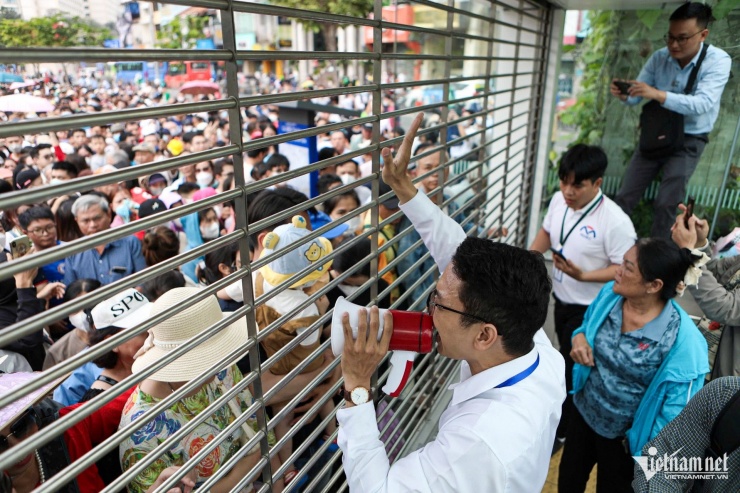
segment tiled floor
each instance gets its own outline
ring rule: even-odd
[[[550,462],[550,466],[546,482],[541,493],[557,493],[558,469],[563,450],[562,447],[552,458]],[[596,467],[592,472],[586,488],[585,493],[595,493],[596,489]]]

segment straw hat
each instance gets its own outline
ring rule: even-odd
[[[141,372],[170,353],[224,318],[227,314],[222,313],[216,297],[212,295],[196,303],[188,302],[188,298],[200,293],[200,288],[173,288],[151,305],[150,317],[153,317],[173,306],[180,306],[181,310],[151,329],[149,337],[144,345],[135,357],[132,369],[133,373]],[[223,329],[149,377],[153,380],[165,382],[175,382],[193,380],[234,349],[247,343],[248,335],[246,320],[242,318]]]
[[[59,383],[59,380],[45,385],[0,409],[0,428],[4,428],[9,424],[13,422],[30,407],[41,401],[46,395],[50,389]],[[15,373],[0,374],[0,396],[3,396],[18,388],[21,388],[27,385],[32,381],[42,376],[42,373],[35,373],[19,372]]]

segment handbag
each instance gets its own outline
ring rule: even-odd
[[[658,159],[667,157],[682,149],[684,145],[684,115],[665,108],[657,100],[651,100],[642,107],[640,118],[640,125],[641,129],[639,145],[640,154],[649,159]],[[704,44],[702,51],[696,64],[692,70],[683,94],[690,94],[693,89],[699,70],[704,59],[709,45]]]

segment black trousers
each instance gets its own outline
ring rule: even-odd
[[[557,297],[553,296],[555,300],[554,313],[554,324],[560,347],[560,351],[564,358],[565,362],[565,368],[566,390],[569,392],[572,388],[572,373],[574,362],[570,356],[570,352],[572,348],[571,341],[573,332],[581,326],[586,311],[589,306],[562,303]],[[560,438],[565,438],[568,427],[568,423],[570,416],[574,411],[572,400],[572,396],[568,393],[562,407],[561,419],[556,432],[556,436]]]
[[[707,142],[706,135],[698,136],[685,134],[684,148],[677,152],[662,159],[649,159],[642,155],[638,149],[635,151],[624,175],[622,186],[614,200],[623,209],[626,214],[630,215],[655,177],[662,171],[662,177],[658,194],[653,203],[654,211],[654,217],[651,233],[651,237],[661,237],[670,239],[671,235],[670,230],[675,221],[678,203],[684,200],[687,185],[696,167]]]
[[[559,469],[558,488],[558,493],[583,493],[594,465],[598,463],[597,480],[597,493],[633,493],[631,484],[634,474],[634,462],[625,449],[623,443],[624,437],[609,439],[601,436],[592,430],[575,407],[569,422],[569,426]]]

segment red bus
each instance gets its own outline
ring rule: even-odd
[[[210,62],[204,61],[187,61],[183,62],[168,62],[165,78],[165,83],[168,88],[175,88],[179,87],[184,83],[189,81],[202,80],[208,81],[213,80],[212,68]]]

